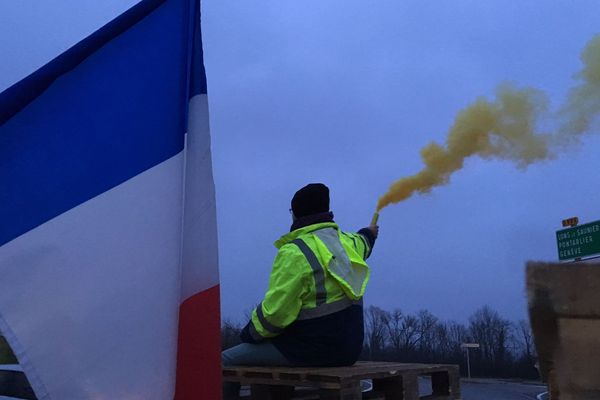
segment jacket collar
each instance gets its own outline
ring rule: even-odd
[[[284,245],[289,243],[303,235],[322,229],[327,228],[333,228],[337,230],[339,229],[338,225],[334,222],[324,222],[305,226],[294,230],[280,237],[274,244],[278,249]]]
[[[334,222],[334,217],[333,213],[329,211],[330,212],[325,212],[308,215],[297,219],[294,221],[290,229],[290,232],[304,227],[309,225],[318,224],[316,223]]]

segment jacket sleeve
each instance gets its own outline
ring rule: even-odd
[[[351,239],[354,248],[356,252],[366,260],[371,254],[373,247],[375,243],[375,238],[371,231],[367,228],[363,228],[356,233],[352,233],[344,232],[343,234],[347,237]]]
[[[240,337],[243,342],[254,343],[277,336],[289,325],[296,320],[302,306],[302,300],[309,291],[311,269],[305,257],[295,245],[288,244],[281,247],[275,259],[269,281],[269,288],[262,302],[253,310],[251,319],[241,333]]]

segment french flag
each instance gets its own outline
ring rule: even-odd
[[[221,390],[219,288],[215,194],[211,159],[206,79],[203,65],[199,0],[143,0],[18,83],[0,93],[0,334],[6,338],[38,399],[219,399]]]

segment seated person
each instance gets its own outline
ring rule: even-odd
[[[240,334],[243,343],[222,352],[222,365],[319,366],[344,366],[354,364],[361,353],[364,334],[362,299],[371,272],[365,261],[370,255],[378,234],[378,226],[374,225],[360,230],[356,233],[343,232],[334,221],[329,208],[329,189],[322,183],[307,185],[295,193],[291,202],[291,208],[293,223],[290,231],[275,242],[278,252],[271,272],[268,289],[262,302],[254,309],[250,320]]]

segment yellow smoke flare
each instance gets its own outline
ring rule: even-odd
[[[432,142],[420,151],[425,167],[414,175],[402,178],[391,185],[388,191],[379,200],[376,208],[377,212],[388,205],[402,201],[417,193],[427,193],[434,187],[447,184],[452,174],[462,168],[466,158],[477,155],[483,158],[511,160],[523,169],[532,163],[553,157],[557,151],[567,144],[578,140],[581,135],[588,132],[600,111],[600,35],[596,35],[588,44],[581,55],[584,66],[583,70],[576,76],[581,82],[571,90],[564,106],[559,111],[560,127],[556,133],[544,133],[536,132],[536,127],[547,110],[547,98],[541,91],[530,88],[519,89],[509,84],[503,84],[497,89],[496,98],[493,102],[481,97],[458,114],[449,132],[444,146]]]

